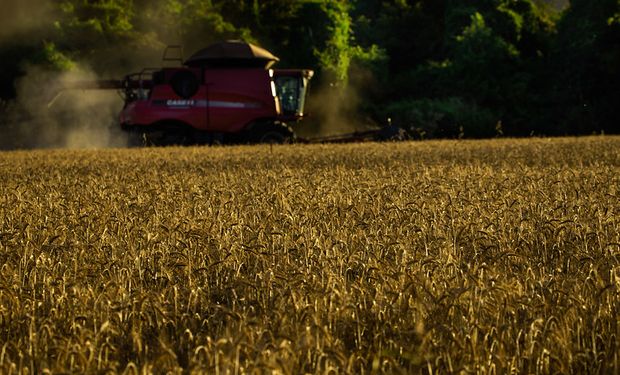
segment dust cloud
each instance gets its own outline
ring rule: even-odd
[[[307,106],[307,110],[313,131],[304,129],[307,136],[327,137],[340,135],[360,131],[373,130],[386,124],[380,124],[374,119],[362,116],[361,104],[370,100],[377,86],[375,77],[371,70],[352,63],[349,73],[349,80],[344,84],[337,85],[329,82],[329,78],[325,81],[311,84]]]
[[[34,67],[27,69],[27,74],[16,82],[17,97],[15,101],[5,105],[4,123],[0,144],[0,148],[7,149],[50,148],[101,148],[126,146],[126,137],[121,131],[116,118],[124,103],[115,90],[89,90],[69,89],[74,82],[96,81],[98,77],[91,71],[82,67],[73,71],[60,73],[41,70],[40,68]]]
[[[26,73],[14,82],[16,98],[5,101],[0,100],[0,149],[59,148],[88,148],[121,147],[126,145],[126,137],[121,131],[117,123],[117,115],[124,103],[114,90],[66,90],[72,83],[78,81],[92,81],[100,78],[85,64],[76,64],[76,68],[69,72],[47,71],[37,66],[26,66],[21,69]],[[49,31],[58,10],[57,4],[49,0],[11,0],[2,2],[2,12],[0,12],[0,43],[11,45],[41,43]],[[52,106],[48,105],[55,98]]]
[[[39,30],[49,24],[49,19],[52,15],[53,11],[52,3],[48,0],[9,0],[2,2],[2,12],[0,12],[0,42],[8,40],[17,36]]]
[[[353,88],[349,87],[343,88],[331,85],[326,85],[312,90],[309,94],[309,101],[307,109],[315,128],[316,136],[329,136],[353,132],[358,130],[357,121],[355,114],[359,102],[357,93]]]

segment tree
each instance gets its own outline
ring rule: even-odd
[[[381,15],[364,23],[376,27],[378,19],[383,19],[389,33],[399,30],[393,39],[385,37],[390,63],[390,78],[384,104],[378,107],[398,111],[405,110],[404,117],[394,112],[381,115],[404,119],[403,126],[420,127],[420,119],[413,120],[406,114],[446,110],[452,114],[440,113],[430,116],[457,119],[459,124],[433,121],[434,125],[445,129],[426,129],[424,133],[446,136],[456,136],[464,132],[466,136],[490,136],[499,132],[496,128],[501,122],[504,134],[528,134],[531,130],[532,115],[539,99],[530,92],[537,83],[537,73],[544,65],[554,28],[553,18],[530,0],[478,0],[465,2],[445,0],[440,2],[408,1],[379,2],[365,1],[365,6]],[[399,103],[421,104],[420,110],[406,111],[406,106]],[[400,30],[398,19],[406,20]]]
[[[619,117],[616,108],[620,100],[620,93],[618,89],[620,78],[617,67],[620,66],[620,26],[619,22],[620,4],[617,0],[573,0],[558,25],[558,32],[551,63],[554,74],[554,85],[549,95],[555,98],[554,115],[559,121],[556,132],[560,134],[568,133],[580,134],[605,131],[616,133],[620,131],[618,124]]]

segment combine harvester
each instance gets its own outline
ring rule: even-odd
[[[138,73],[127,75],[123,80],[102,80],[82,82],[75,82],[63,89],[118,89],[125,103],[119,117],[120,127],[128,133],[131,145],[183,145],[225,143],[288,143],[347,142],[391,139],[403,133],[392,127],[367,132],[346,134],[339,136],[298,140],[291,126],[304,118],[304,105],[313,71],[308,69],[271,69],[279,59],[268,51],[252,44],[239,41],[228,41],[214,44],[195,53],[183,62],[180,46],[169,46],[164,53],[163,61],[176,61],[180,63],[178,67],[147,68]],[[177,50],[179,57],[169,57],[172,50]]]

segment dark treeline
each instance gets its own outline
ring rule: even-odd
[[[282,58],[279,67],[303,67],[316,69],[311,111],[321,114],[324,96],[339,98],[341,119],[352,115],[356,121],[383,123],[389,118],[418,137],[475,137],[617,133],[620,128],[616,108],[620,103],[620,0],[543,1],[539,0],[337,0],[99,0],[31,0],[14,3],[0,19],[0,96],[6,104],[15,99],[19,80],[33,68],[59,71],[88,68],[102,77],[115,77],[146,66],[159,65],[162,51],[167,44],[182,44],[188,54],[215,41],[227,39],[242,39],[262,45]]]

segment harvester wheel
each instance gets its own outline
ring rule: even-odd
[[[128,147],[144,147],[161,146],[166,144],[161,143],[161,132],[145,131],[139,129],[135,129],[128,132]]]
[[[127,146],[131,148],[138,147],[143,147],[147,145],[147,140],[145,134],[142,132],[134,131],[130,131],[128,132],[127,133]]]
[[[255,143],[276,144],[283,144],[292,143],[295,139],[295,133],[287,126],[280,123],[268,123],[255,126],[252,130],[250,140]]]

